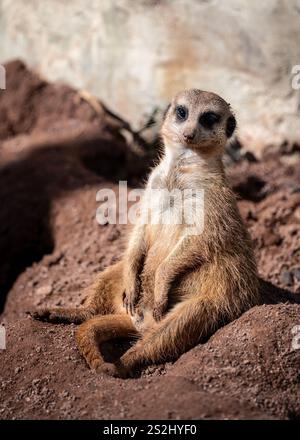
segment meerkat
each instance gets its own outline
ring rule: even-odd
[[[90,367],[97,372],[125,378],[131,376],[144,365],[172,360],[208,337],[222,325],[238,317],[245,311],[260,302],[258,275],[250,237],[239,213],[235,197],[227,180],[222,161],[222,156],[226,143],[235,131],[236,121],[229,104],[216,94],[195,89],[180,92],[167,108],[160,132],[164,150],[160,161],[150,174],[141,205],[147,208],[153,188],[173,190],[200,189],[204,191],[204,226],[202,232],[193,236],[185,224],[153,224],[141,221],[134,226],[123,259],[100,273],[88,291],[86,303],[78,308],[62,308],[37,310],[33,314],[34,318],[55,322],[72,322],[80,325],[75,333],[79,350]],[[121,337],[136,338],[136,343],[114,364],[105,362],[99,348],[104,341]],[[194,220],[197,224],[197,215]]]

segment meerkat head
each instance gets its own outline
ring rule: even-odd
[[[208,156],[218,155],[222,154],[227,141],[232,135],[236,126],[236,121],[228,103],[216,94],[195,89],[192,89],[178,93],[167,108],[161,130],[161,135],[165,144],[170,147],[178,145],[197,151],[201,154]]]

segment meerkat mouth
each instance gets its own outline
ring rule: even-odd
[[[188,145],[198,145],[192,140],[185,140],[184,142]]]

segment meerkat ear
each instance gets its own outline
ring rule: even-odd
[[[165,120],[167,114],[169,109],[170,109],[171,105],[171,104],[170,102],[164,111],[163,114],[163,120]]]
[[[234,116],[232,115],[228,117],[226,124],[226,134],[229,139],[232,135],[236,127],[236,120]]]

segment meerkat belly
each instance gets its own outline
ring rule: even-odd
[[[147,234],[148,250],[144,263],[142,279],[143,292],[153,291],[156,271],[163,261],[167,258],[177,245],[183,233],[184,233],[182,225],[154,225],[145,233]]]
[[[182,231],[181,227],[170,225],[166,226],[159,225],[151,227],[147,236],[149,246],[141,275],[141,297],[135,313],[132,319],[137,329],[142,332],[153,325],[154,321],[153,314],[155,275],[157,270],[160,265],[174,249],[180,238]]]

